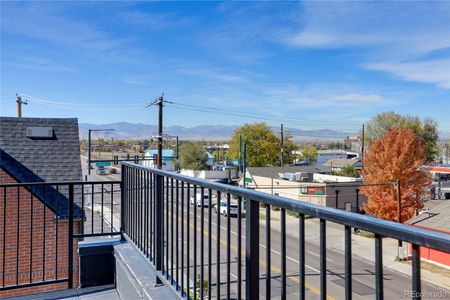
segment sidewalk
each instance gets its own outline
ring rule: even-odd
[[[383,266],[387,268],[411,277],[412,270],[411,265],[404,262],[400,262],[396,260],[398,253],[397,240],[389,238],[383,238]],[[375,262],[375,250],[374,239],[352,234],[352,255],[366,261]],[[326,233],[327,248],[335,250],[344,254],[345,249],[344,240],[344,226],[337,223],[327,222]],[[320,242],[319,219],[314,218],[305,220],[305,240],[315,245],[319,245]],[[422,280],[442,288],[450,290],[450,278],[443,275],[433,273],[422,268],[421,273]],[[292,216],[286,215],[286,234],[294,238],[298,238],[298,219]],[[280,211],[271,211],[271,216],[279,220],[280,218]],[[409,250],[407,243],[403,243],[403,247],[406,248],[405,253]],[[279,226],[272,226],[275,230],[280,231]],[[264,208],[260,212],[264,214]],[[273,221],[275,224],[280,221]]]

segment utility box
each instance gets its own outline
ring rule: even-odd
[[[100,242],[79,242],[79,282],[81,288],[95,286],[115,284],[115,262],[113,245],[117,243],[117,241],[104,241]]]

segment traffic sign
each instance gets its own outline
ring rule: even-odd
[[[102,166],[106,167],[107,166],[111,166],[111,162],[96,162],[96,165],[97,167]]]

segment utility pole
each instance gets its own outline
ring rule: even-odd
[[[240,134],[239,137],[239,173],[242,173],[242,134]]]
[[[163,111],[164,93],[161,93],[163,94],[152,102],[147,105],[146,104],[146,108],[154,105],[158,105],[158,130],[157,137],[158,141],[157,150],[158,151],[157,158],[157,167],[158,169],[162,169],[162,158],[163,138]]]
[[[164,94],[162,94],[157,103],[158,107],[158,148],[157,167],[158,169],[162,169],[162,158],[163,138],[163,98]]]
[[[16,103],[17,101],[17,116],[18,118],[22,118],[22,104],[26,105],[28,104],[27,101],[22,101],[21,97],[17,94],[16,95],[17,99]]]
[[[180,137],[176,136],[176,158],[178,161],[179,157],[179,138]]]
[[[280,166],[283,167],[284,165],[284,133],[283,124],[281,124],[280,137],[280,152],[281,150],[280,157]]]
[[[247,151],[246,144],[244,141],[243,146],[243,170],[244,186],[242,187],[246,188],[247,185],[246,180],[246,167],[247,163],[246,158],[246,153]]]
[[[401,211],[401,191],[400,180],[398,180],[396,181],[397,199],[397,219],[398,223],[402,224]],[[402,240],[398,240],[398,245],[399,259],[402,260],[403,258]]]
[[[90,179],[91,171],[91,134],[92,130],[90,128],[88,131],[88,161],[87,159],[88,165],[88,175]]]
[[[364,142],[365,138],[365,124],[363,124],[362,127],[362,134],[361,149],[361,161],[364,157],[364,144],[365,140]]]
[[[449,162],[449,144],[447,144],[449,143],[445,144],[445,160],[446,162],[444,163],[448,164]]]

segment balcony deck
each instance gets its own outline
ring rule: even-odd
[[[142,284],[134,290],[140,293],[148,289],[157,294],[162,290],[172,293],[173,297],[153,297],[163,299],[170,299],[186,297],[221,299],[225,298],[250,299],[269,298],[336,299],[399,298],[406,295],[448,295],[448,291],[429,283],[422,283],[420,247],[428,247],[449,253],[450,245],[449,235],[328,207],[324,207],[232,186],[215,183],[128,163],[122,163],[121,181],[98,182],[29,183],[0,186],[6,196],[8,191],[26,186],[48,185],[69,187],[69,213],[76,204],[85,214],[79,230],[73,231],[74,216],[70,213],[68,218],[69,230],[63,243],[78,238],[85,240],[118,238],[133,254],[122,256],[115,251],[115,257],[131,258],[135,266],[123,268],[139,278],[151,276],[151,280],[141,280]],[[122,285],[130,275],[116,271],[117,289],[87,292],[85,288],[75,292],[71,287],[77,285],[75,268],[69,269],[68,276],[58,279],[68,283],[69,289],[52,298],[37,298],[39,294],[15,299],[112,299],[116,296],[128,299]],[[402,240],[405,248],[411,244],[409,272],[406,277],[387,268],[389,262],[383,254],[392,245],[391,241]],[[2,270],[13,270],[8,276],[21,279],[20,274],[36,270],[19,268],[31,258],[31,254],[24,260],[13,259],[2,265]],[[199,207],[189,203],[197,193],[206,195],[227,207],[226,211],[215,210],[212,205]],[[52,283],[52,277],[47,276],[40,282],[17,281],[0,287],[5,291]],[[375,233],[368,250],[360,251],[359,239],[354,236],[353,228]],[[15,234],[2,248],[16,250],[25,246]],[[24,220],[19,222],[21,216],[29,214],[22,204],[19,216],[11,221],[12,228],[28,227]],[[13,197],[6,203],[19,212],[19,201]],[[236,202],[240,213],[231,217],[231,204]],[[154,270],[136,271],[148,263]],[[61,256],[76,251],[75,246],[67,252],[56,252]],[[4,209],[0,224],[4,224],[7,216]],[[72,262],[68,260],[67,267],[73,267]],[[395,242],[391,250],[397,251]],[[297,213],[296,218],[288,213]]]
[[[24,300],[47,300],[54,299],[77,300],[119,300],[121,299],[118,293],[113,286],[99,286],[101,287],[96,287],[80,289],[70,289],[58,291],[47,292],[15,297],[9,298],[5,299]]]

